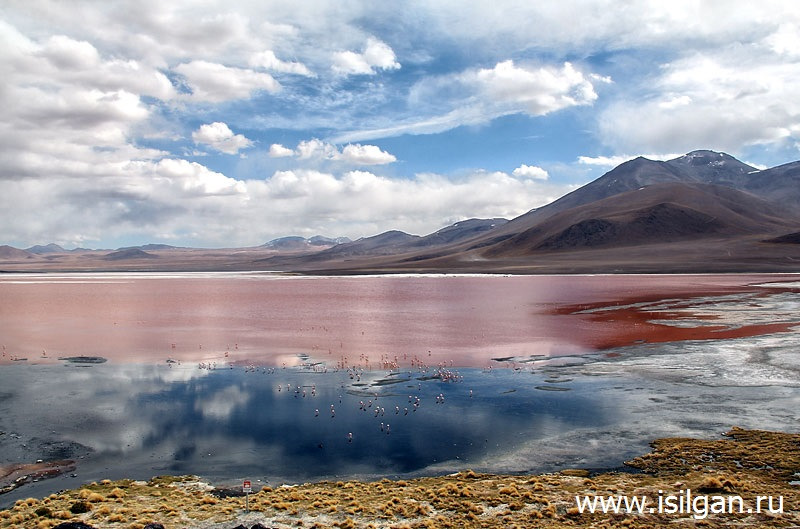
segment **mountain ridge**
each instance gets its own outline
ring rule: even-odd
[[[280,270],[304,273],[357,273],[423,271],[480,271],[521,273],[607,271],[734,271],[751,270],[800,271],[800,246],[796,242],[800,227],[800,160],[761,170],[719,151],[697,150],[665,162],[639,157],[624,162],[598,178],[548,204],[514,218],[466,219],[423,236],[392,230],[353,241],[320,237],[283,237],[253,248],[209,250],[179,248],[152,244],[117,251],[136,249],[143,253],[116,253],[113,264],[108,256],[100,265],[94,252],[80,252],[81,262],[55,253],[37,254],[7,247],[0,249],[1,268],[12,270],[42,269],[93,268],[144,270],[170,269],[225,270]],[[159,259],[148,258],[146,250]]]

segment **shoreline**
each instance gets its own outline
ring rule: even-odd
[[[245,512],[245,498],[237,491],[216,488],[196,477],[158,476],[146,482],[126,480],[96,482],[42,498],[19,499],[11,508],[0,512],[0,528],[29,527],[48,529],[67,521],[82,522],[96,529],[142,529],[149,523],[160,523],[167,529],[232,529],[240,524],[249,527],[259,523],[266,527],[349,528],[391,527],[404,528],[475,527],[595,527],[603,521],[610,527],[650,527],[677,522],[714,527],[740,526],[783,527],[800,523],[800,434],[733,428],[720,439],[665,438],[652,441],[652,451],[625,462],[642,473],[612,472],[593,474],[583,469],[566,469],[556,473],[529,475],[479,474],[469,470],[445,476],[395,480],[318,482],[256,490],[246,499],[251,512]],[[741,497],[746,505],[745,512],[703,512],[697,504],[683,512],[661,512],[663,505],[651,503],[655,512],[606,514],[579,512],[574,496],[626,495],[656,499],[668,493],[683,498],[688,490],[690,497],[720,498]],[[755,511],[753,503],[758,495],[776,498],[771,510]],[[777,512],[777,497],[782,498],[782,512]]]

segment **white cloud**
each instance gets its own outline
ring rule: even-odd
[[[516,176],[501,172],[478,171],[457,179],[429,173],[416,175],[407,179],[393,179],[364,170],[348,171],[340,175],[313,170],[279,171],[257,187],[254,182],[248,182],[248,189],[262,197],[254,202],[271,205],[263,211],[265,225],[273,224],[266,216],[282,219],[285,232],[311,233],[315,230],[357,237],[371,235],[390,229],[399,229],[410,233],[427,234],[459,220],[476,217],[516,216],[553,200],[570,191],[573,187],[553,184],[542,180]]]
[[[535,116],[542,115],[572,106],[592,104],[597,98],[592,83],[569,63],[564,63],[560,68],[552,67],[524,68],[516,66],[512,60],[499,62],[493,69],[482,69],[462,74],[461,81],[468,85],[474,85],[482,93],[488,102],[498,104],[511,104],[515,108]]]
[[[598,132],[608,146],[623,152],[639,151],[684,152],[702,147],[736,153],[749,146],[761,144],[792,144],[800,140],[798,121],[800,102],[796,96],[800,91],[800,60],[786,60],[786,48],[792,40],[783,26],[758,40],[748,44],[734,43],[711,50],[689,54],[662,65],[655,78],[645,80],[644,96],[638,98],[627,95],[608,106],[598,117]]]
[[[71,70],[83,70],[96,67],[100,64],[100,57],[96,48],[88,42],[84,41],[77,41],[63,35],[54,35],[49,38],[39,53],[43,57],[44,57],[57,68]]]
[[[349,144],[340,149],[334,145],[315,138],[314,139],[301,141],[294,151],[280,144],[271,145],[268,155],[273,158],[288,157],[293,156],[299,160],[311,162],[339,162],[346,165],[383,165],[395,162],[396,157],[374,145]]]
[[[396,161],[396,157],[374,145],[347,144],[342,150],[340,158],[344,161],[360,165],[380,165],[392,163]]]
[[[512,174],[516,177],[521,178],[526,178],[544,180],[548,179],[549,176],[547,171],[545,169],[535,166],[531,166],[523,164],[521,166],[513,170]]]
[[[197,101],[216,102],[248,98],[253,93],[257,91],[277,92],[280,88],[280,84],[269,74],[248,69],[229,67],[219,64],[200,60],[181,64],[174,68],[176,72],[184,76],[192,92],[192,99]]]
[[[404,179],[395,179],[368,171],[346,171],[340,174],[308,169],[277,171],[267,179],[239,181],[195,163],[170,158],[155,162],[142,161],[108,167],[102,178],[86,175],[52,179],[46,182],[31,178],[8,182],[0,199],[0,205],[8,221],[0,225],[0,240],[12,241],[17,237],[39,240],[78,241],[91,247],[93,241],[134,236],[143,240],[179,240],[183,244],[217,247],[247,246],[292,233],[310,235],[325,233],[355,237],[372,235],[391,229],[400,229],[410,233],[427,234],[459,220],[475,217],[513,217],[549,202],[570,191],[572,187],[500,172],[479,171],[457,178],[434,174],[420,174]]]
[[[339,152],[335,145],[327,143],[315,138],[315,139],[301,141],[298,145],[295,152],[298,159],[303,160],[335,160],[339,158]]]
[[[399,69],[401,66],[396,60],[395,52],[388,45],[373,37],[370,37],[361,53],[357,53],[350,51],[338,52],[334,54],[332,67],[335,72],[347,75],[374,75],[378,69],[383,70]]]
[[[192,138],[195,143],[204,144],[208,145],[217,150],[229,154],[236,154],[242,149],[252,146],[252,141],[240,134],[234,134],[228,126],[228,125],[222,122],[213,122],[215,123],[201,125],[198,130],[192,132]]]
[[[154,176],[153,186],[146,184],[141,188],[142,192],[155,193],[159,190],[169,189],[171,191],[164,195],[179,199],[214,196],[228,196],[246,193],[246,187],[245,183],[211,170],[200,164],[180,159],[164,159],[154,163],[146,162],[137,164],[140,174]]]
[[[266,50],[257,53],[250,57],[249,64],[253,67],[258,68],[258,67],[284,73],[288,73],[311,77],[313,74],[304,64],[297,62],[290,62],[279,60],[272,50]]]
[[[268,153],[270,157],[276,158],[289,157],[294,156],[295,152],[293,150],[286,147],[280,144],[271,144],[270,148]]]
[[[591,105],[598,97],[592,81],[606,83],[607,79],[592,74],[586,75],[567,62],[559,66],[545,66],[531,67],[519,66],[509,59],[498,63],[491,69],[472,69],[454,74],[425,78],[414,85],[410,91],[408,106],[414,109],[413,117],[400,120],[388,127],[346,132],[334,137],[337,142],[357,141],[408,134],[425,134],[438,133],[463,125],[480,125],[502,116],[517,114],[539,116],[576,106]]]
[[[375,68],[386,69],[399,69],[400,65],[396,60],[395,52],[389,46],[377,39],[371,37],[367,41],[366,47],[363,52],[363,56],[367,64]]]
[[[790,23],[780,24],[778,29],[765,39],[765,42],[776,54],[789,56],[795,58],[800,57],[800,28],[798,24]]]

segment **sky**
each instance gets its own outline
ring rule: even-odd
[[[698,148],[725,152],[759,168],[800,160],[800,4],[794,0],[617,1],[607,0],[432,2],[320,1],[87,1],[3,0],[0,13],[0,243],[22,248],[53,242],[65,247],[110,248],[150,243],[198,247],[250,247],[287,235],[360,238],[395,228],[421,236],[466,218],[514,217],[559,198],[631,158],[670,159]]]

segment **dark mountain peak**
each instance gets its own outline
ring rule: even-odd
[[[132,259],[157,259],[158,257],[154,255],[137,248],[129,248],[112,252],[105,255],[100,259],[112,261]]]
[[[407,242],[407,241],[419,238],[419,236],[413,235],[397,230],[390,230],[380,234],[368,237],[359,238],[355,243],[365,242],[378,243],[376,242],[385,243],[394,243]]]
[[[705,183],[718,184],[736,188],[743,189],[747,187],[750,174],[759,170],[725,153],[708,150],[697,150],[675,159],[671,160],[665,163],[680,171],[687,179]]]
[[[697,165],[705,164],[713,162],[717,162],[725,160],[734,160],[736,159],[726,153],[703,149],[695,150],[688,153],[671,161],[680,161]]]
[[[46,245],[35,245],[25,250],[31,253],[36,254],[58,253],[62,253],[66,251],[64,248],[54,243],[50,243]]]

